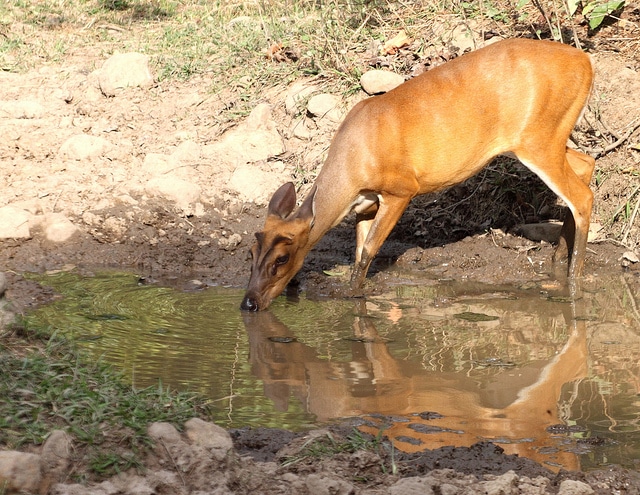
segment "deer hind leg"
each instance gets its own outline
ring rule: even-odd
[[[539,176],[551,190],[563,200],[569,208],[562,228],[560,242],[553,261],[569,257],[568,276],[573,279],[581,276],[586,250],[587,238],[593,201],[593,194],[588,185],[595,165],[593,158],[573,150],[566,148],[555,151],[537,146],[534,151],[521,149],[515,154],[525,165]]]
[[[579,276],[583,265],[589,226],[592,200],[592,194],[590,194],[591,204],[584,206],[588,213],[585,233],[578,233],[578,227],[575,221],[573,212],[571,208],[567,211],[559,239],[558,244],[553,256],[554,263],[565,261],[569,257],[569,270],[568,272],[570,276]],[[591,156],[581,153],[567,147],[566,152],[566,161],[571,169],[584,185],[589,186],[595,166],[595,161]]]
[[[382,195],[376,212],[369,209],[364,211],[369,215],[363,215],[358,223],[357,232],[358,239],[366,230],[366,237],[362,243],[357,245],[356,260],[351,278],[351,289],[356,290],[362,287],[371,262],[407,207],[411,198],[387,195]],[[371,214],[376,215],[371,218]]]

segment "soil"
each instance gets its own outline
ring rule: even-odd
[[[172,154],[186,138],[203,146],[219,141],[227,128],[213,123],[211,117],[229,102],[209,96],[207,78],[196,76],[187,81],[166,80],[149,89],[131,88],[115,97],[89,96],[86,74],[105,59],[98,47],[79,47],[60,65],[42,65],[24,74],[0,74],[0,102],[37,101],[42,109],[36,119],[0,118],[0,128],[4,136],[0,144],[0,195],[3,204],[19,205],[36,216],[59,212],[79,229],[64,243],[48,240],[42,227],[34,225],[29,238],[1,240],[0,261],[9,281],[5,296],[20,313],[49,300],[52,294],[22,278],[23,272],[68,269],[72,266],[81,271],[103,266],[127,269],[158,282],[180,286],[195,278],[209,285],[242,286],[249,277],[248,250],[265,217],[265,204],[244,199],[228,188],[228,176],[220,176],[214,168],[222,165],[215,158],[199,167],[195,177],[203,191],[199,210],[187,211],[167,199],[146,193],[140,169],[146,153]],[[418,199],[412,204],[384,246],[370,272],[366,290],[372,291],[395,277],[389,267],[396,265],[438,278],[522,284],[532,280],[553,279],[552,244],[517,236],[516,225],[561,218],[562,210],[538,179],[512,164],[502,162],[464,184],[440,194]],[[584,480],[598,493],[640,493],[638,474],[619,469],[588,473],[552,473],[532,461],[504,455],[498,446],[479,444],[470,448],[447,448],[412,456],[400,455],[398,475],[382,471],[379,459],[364,458],[369,454],[339,454],[327,460],[300,462],[289,470],[368,481],[355,486],[388,486],[400,477],[421,476],[435,469],[453,469],[447,476],[502,474],[510,470],[525,478],[548,477],[548,490],[556,492],[562,479]],[[584,271],[587,277],[636,267],[623,253],[636,249],[640,234],[633,222],[619,221],[618,209],[637,198],[633,196],[640,155],[631,145],[640,139],[638,130],[623,143],[598,158],[593,222],[604,226],[589,247]],[[589,40],[598,75],[592,104],[608,127],[624,135],[630,123],[640,116],[640,64],[636,49],[600,41],[597,37]],[[354,246],[353,219],[348,219],[329,233],[310,254],[290,293],[306,292],[308,298],[339,297],[347,290],[344,279],[325,276],[323,271],[352,264]],[[276,162],[265,160],[253,164],[257,169],[296,178],[296,164],[306,159],[308,173],[319,164],[318,151],[326,148],[334,127],[320,127],[310,143],[291,136],[292,117],[282,108],[286,88],[277,88],[255,99],[272,104],[274,120],[284,138],[287,153]],[[258,429],[231,431],[238,453],[256,458],[256,462],[274,461],[277,452],[299,438],[283,431]],[[58,151],[67,138],[80,132],[108,137],[115,149],[111,154],[84,161],[63,160]],[[579,140],[589,148],[603,148],[611,135],[588,115],[593,125],[583,129]],[[303,180],[301,190],[303,196],[312,182]],[[255,468],[247,466],[246,478],[251,478]]]

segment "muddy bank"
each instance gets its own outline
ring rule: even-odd
[[[234,430],[229,433],[213,424],[197,419],[186,421],[182,433],[169,423],[152,423],[147,430],[153,444],[144,458],[144,472],[132,469],[102,481],[89,481],[79,484],[66,479],[74,460],[73,440],[62,431],[54,431],[40,450],[29,453],[5,452],[1,459],[2,475],[9,493],[20,491],[66,495],[95,494],[99,495],[149,493],[167,494],[214,493],[346,494],[395,495],[410,493],[436,494],[447,493],[515,495],[519,494],[602,495],[640,493],[640,475],[616,469],[589,473],[550,472],[532,461],[503,453],[500,448],[490,443],[479,443],[467,448],[447,447],[412,455],[394,452],[388,443],[364,436],[354,437],[352,429],[347,425],[295,435],[272,429]],[[12,466],[14,477],[7,477],[7,465]]]

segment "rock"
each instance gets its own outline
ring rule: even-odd
[[[201,157],[201,148],[198,144],[191,140],[187,140],[182,142],[170,156],[180,162],[187,163],[194,163],[198,161]]]
[[[620,259],[620,260],[625,261],[629,263],[634,263],[632,264],[639,263],[640,259],[637,254],[633,251],[625,251]]]
[[[191,445],[185,441],[175,428],[171,424],[158,422],[150,425],[147,431],[152,440],[155,442],[155,450],[160,456],[169,460],[178,472],[190,473],[194,473],[196,469],[200,469],[212,464],[211,454],[199,445]]]
[[[158,153],[148,153],[143,160],[142,170],[152,176],[159,176],[170,172],[180,166],[179,160],[173,157]]]
[[[467,24],[460,24],[455,27],[451,33],[451,39],[450,44],[458,50],[455,51],[460,55],[467,51],[471,51],[477,48],[473,32]]]
[[[54,482],[62,482],[67,474],[71,458],[72,441],[68,434],[61,430],[53,430],[50,434],[43,446],[40,458],[40,467],[42,475],[44,479],[43,485],[48,487]]]
[[[242,242],[242,238],[239,234],[235,233],[227,238],[223,237],[218,240],[218,246],[222,249],[226,251],[232,251]]]
[[[389,488],[389,495],[434,495],[434,492],[431,486],[430,478],[426,477],[407,477],[399,480]]]
[[[599,239],[600,237],[600,232],[603,232],[603,228],[601,224],[598,222],[591,222],[589,226],[588,237],[588,242],[593,242]]]
[[[168,444],[174,444],[182,441],[180,434],[174,426],[169,423],[163,422],[155,422],[148,426],[147,433],[152,440],[164,442]]]
[[[254,131],[257,130],[276,130],[276,123],[271,119],[272,110],[270,105],[266,103],[262,103],[257,105],[256,105],[244,122],[243,125],[246,130]]]
[[[271,118],[271,107],[265,103],[256,106],[247,119],[235,129],[225,133],[221,140],[208,146],[203,151],[213,158],[235,166],[239,164],[266,160],[284,153],[285,149],[284,142],[278,131],[275,123]]]
[[[0,101],[0,115],[3,114],[10,118],[17,119],[31,119],[40,118],[45,115],[46,112],[44,106],[38,102],[30,100],[18,100],[16,101]]]
[[[120,242],[124,237],[128,229],[127,222],[124,218],[111,216],[106,218],[102,224],[103,229],[107,232],[113,242]]]
[[[379,70],[369,70],[361,76],[360,83],[365,92],[371,95],[387,92],[396,87],[404,82],[404,76],[389,71]]]
[[[538,242],[543,240],[550,243],[556,243],[559,238],[562,226],[562,222],[542,222],[540,223],[526,224],[518,226],[514,229],[516,233],[530,240]]]
[[[356,492],[355,487],[351,484],[344,480],[331,478],[326,476],[315,474],[309,474],[306,479],[306,485],[309,495],[349,495]]]
[[[39,489],[41,481],[40,464],[40,456],[35,454],[13,451],[0,451],[0,485],[3,493],[21,492],[32,493],[37,493]]]
[[[310,85],[304,81],[297,81],[289,87],[285,95],[285,109],[288,114],[297,114],[303,106],[304,101],[320,89],[316,85]]]
[[[185,423],[185,434],[192,443],[200,446],[211,452],[217,460],[221,460],[225,458],[233,447],[233,443],[230,435],[226,430],[212,423],[204,421],[198,418],[192,418]]]
[[[199,200],[201,193],[201,188],[196,184],[190,182],[170,175],[154,178],[148,181],[145,187],[145,191],[151,195],[161,197],[173,202],[178,206],[182,208],[188,208],[191,204],[195,203]]]
[[[326,118],[334,122],[339,122],[343,119],[344,115],[339,106],[341,99],[334,95],[323,93],[312,97],[309,101],[307,107],[308,112],[312,115],[319,118]]]
[[[49,435],[43,446],[41,454],[41,467],[44,472],[49,473],[53,472],[63,474],[67,468],[70,461],[71,447],[72,446],[71,437],[65,432],[61,430],[53,430]]]
[[[29,225],[29,221],[31,216],[28,212],[22,209],[10,205],[0,208],[0,239],[7,239],[12,238],[16,239],[21,238],[27,238],[31,237]]]
[[[80,134],[67,139],[60,148],[59,153],[60,157],[75,160],[82,160],[100,157],[112,149],[113,147],[109,141],[100,137],[84,134]]]
[[[299,118],[293,122],[290,129],[293,136],[299,139],[303,140],[307,140],[311,139],[312,135],[311,130],[306,124],[307,118]]]
[[[91,486],[89,490],[86,485],[80,484],[55,484],[50,491],[50,495],[117,495],[115,494],[121,495],[122,493],[111,481],[107,480],[99,484]]]
[[[518,476],[513,471],[509,471],[500,476],[495,477],[495,479],[483,482],[483,493],[487,495],[517,495],[520,493],[518,489]]]
[[[148,56],[138,53],[132,52],[133,53],[116,54],[107,59],[101,68],[97,72],[98,84],[102,93],[106,96],[114,96],[119,92],[128,88],[135,87],[141,87],[145,88],[153,85],[154,79],[149,67],[149,60]]]
[[[117,490],[115,493],[130,495],[153,495],[157,493],[153,481],[152,476],[142,476],[129,472],[125,472],[113,477],[110,481]]]
[[[259,205],[267,204],[273,193],[284,181],[284,176],[264,171],[252,164],[242,164],[236,168],[226,186],[232,191],[236,193],[241,201],[251,201]]]
[[[11,206],[24,210],[30,214],[35,215],[43,213],[42,205],[39,199],[34,198],[25,200],[18,201],[11,203]]]
[[[580,481],[574,480],[565,480],[561,482],[558,492],[558,495],[586,495],[593,494],[594,490],[588,485]]]
[[[51,242],[58,243],[66,242],[68,240],[79,230],[64,214],[58,213],[50,213],[39,217],[36,217],[44,233],[46,239]]]

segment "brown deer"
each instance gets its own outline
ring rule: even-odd
[[[322,237],[351,211],[356,212],[356,250],[350,288],[356,290],[362,286],[371,262],[413,197],[437,191],[462,182],[477,173],[498,155],[514,156],[535,173],[566,203],[569,208],[554,259],[569,259],[568,274],[571,281],[582,275],[593,197],[589,185],[595,165],[594,158],[567,147],[568,138],[585,107],[592,87],[594,71],[590,57],[577,49],[556,42],[519,39],[498,42],[457,58],[404,83],[385,94],[361,101],[350,111],[334,137],[325,162],[310,193],[295,213],[296,195],[293,183],[286,183],[276,191],[270,202],[264,229],[256,234],[256,242],[251,250],[252,259],[251,276],[241,309],[251,311],[264,310],[300,269],[307,254]]]

